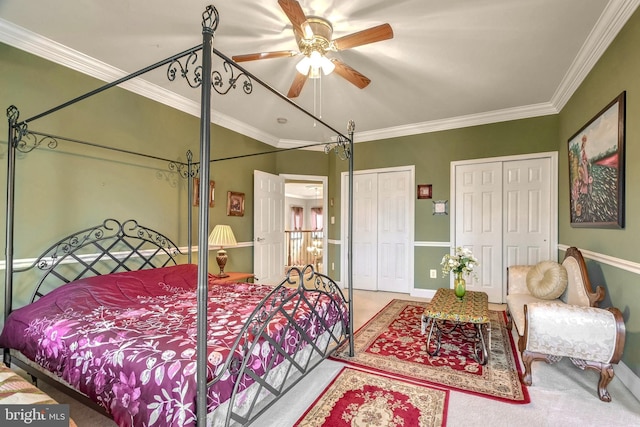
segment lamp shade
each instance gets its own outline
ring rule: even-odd
[[[236,246],[237,242],[230,226],[228,225],[216,225],[210,235],[208,241],[209,245],[223,247]]]

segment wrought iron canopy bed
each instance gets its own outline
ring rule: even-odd
[[[248,95],[256,82],[336,134],[337,142],[323,145],[326,153],[334,149],[349,162],[350,178],[353,173],[353,123],[349,127],[349,136],[345,136],[297,105],[213,48],[213,37],[219,21],[215,7],[209,5],[203,14],[202,27],[203,43],[24,121],[19,121],[18,109],[12,106],[7,111],[9,126],[7,173],[5,320],[18,316],[12,306],[14,273],[35,268],[43,272],[43,277],[36,283],[31,304],[24,309],[47,313],[45,302],[52,298],[59,309],[63,301],[96,299],[79,297],[101,291],[108,286],[101,279],[116,283],[116,293],[124,293],[117,285],[131,280],[149,289],[149,283],[164,285],[148,294],[127,295],[130,301],[142,301],[146,311],[151,300],[158,306],[156,299],[174,301],[185,292],[193,294],[193,304],[186,312],[196,312],[194,328],[187,330],[196,336],[195,348],[185,353],[196,361],[187,368],[173,363],[165,372],[172,378],[180,371],[197,384],[193,414],[173,408],[174,424],[191,423],[206,425],[207,420],[225,425],[251,423],[342,343],[352,337],[351,238],[348,237],[347,299],[334,281],[312,269],[293,272],[293,280],[289,275],[275,288],[262,289],[261,293],[253,296],[256,305],[241,316],[241,322],[226,354],[211,353],[212,328],[226,323],[215,316],[222,306],[211,305],[212,293],[222,295],[220,301],[238,298],[241,292],[252,292],[216,282],[208,274],[209,190],[201,185],[198,221],[198,265],[191,265],[191,209],[188,214],[189,264],[175,266],[175,256],[179,251],[169,238],[132,220],[121,222],[112,219],[64,238],[49,248],[27,269],[13,269],[14,214],[16,150],[29,151],[44,142],[55,145],[58,139],[97,146],[86,142],[30,131],[27,124],[154,69],[167,65],[168,80],[183,76],[193,88],[201,88],[200,143],[200,164],[192,164],[190,151],[187,163],[169,161],[169,169],[177,169],[181,177],[188,178],[198,174],[203,182],[209,182],[211,162],[211,88],[221,95],[239,86]],[[15,357],[5,348],[4,361],[17,363],[35,377],[50,381],[56,375],[46,374],[28,357]],[[228,399],[211,404],[212,389],[223,379],[231,379]],[[158,413],[167,407],[152,403],[148,412],[152,423],[158,423]],[[224,60],[225,78],[220,72],[212,70],[212,54]],[[62,315],[76,310],[68,308],[50,315],[58,321],[70,321]],[[104,311],[104,305],[88,306],[82,315]],[[59,357],[58,348],[40,349],[40,356],[45,353]],[[83,389],[73,395],[86,403],[89,392]],[[118,307],[119,315],[132,316],[131,307]],[[190,70],[201,50],[201,64]],[[128,384],[127,374],[120,372],[121,384]],[[155,273],[175,279],[175,283],[156,277]],[[298,276],[311,278],[291,286]],[[106,409],[105,402],[99,400],[93,407]],[[208,411],[218,408],[218,403],[225,407],[211,416]],[[67,381],[79,385],[80,379],[67,377]],[[153,380],[159,383],[159,367]],[[31,323],[24,330],[38,329]],[[152,382],[147,371],[144,382]],[[139,397],[139,389],[128,396]],[[350,213],[348,223],[351,231],[352,217]],[[157,309],[166,314],[167,307]],[[123,321],[118,316],[110,321]],[[349,179],[349,195],[353,191]],[[82,370],[92,372],[88,365]],[[79,331],[67,331],[71,336]],[[209,381],[194,381],[205,377]]]

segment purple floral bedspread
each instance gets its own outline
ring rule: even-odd
[[[15,348],[44,368],[54,373],[104,407],[120,426],[186,426],[195,424],[196,374],[196,300],[197,266],[190,264],[87,278],[62,286],[33,303],[11,313],[0,336],[0,347]],[[264,285],[222,282],[209,277],[208,381],[217,375],[222,378],[208,391],[208,411],[212,410],[230,397],[234,383],[234,376],[221,371],[231,348],[245,322],[256,306],[274,287]],[[271,337],[279,338],[286,329],[285,349],[292,352],[300,346],[295,330],[283,328],[285,322],[280,315],[279,321],[270,323],[267,329]],[[251,364],[257,373],[263,373],[273,350],[269,344],[262,342],[251,357]],[[318,299],[316,310],[331,325],[346,313],[339,313],[326,295]],[[309,319],[309,310],[302,310],[298,322],[306,320],[304,329],[311,335],[320,333],[317,319]]]

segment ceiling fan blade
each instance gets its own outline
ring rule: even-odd
[[[265,52],[248,54],[238,55],[232,56],[233,61],[237,62],[243,62],[256,60],[276,58],[297,56],[299,52],[291,50],[287,51],[281,51]]]
[[[304,75],[296,71],[296,75],[287,95],[288,98],[294,98],[298,96],[302,90],[308,78],[308,74]]]
[[[338,51],[347,49],[367,44],[389,39],[393,38],[393,31],[390,25],[388,23],[347,35],[334,40],[332,42],[334,46]]]
[[[278,3],[292,24],[294,30],[300,37],[304,37],[305,31],[305,25],[307,18],[303,11],[299,2],[295,0],[278,0]]]
[[[339,75],[347,80],[359,88],[362,89],[369,85],[371,80],[365,76],[349,66],[337,59],[333,58],[331,60],[335,66],[335,72]]]

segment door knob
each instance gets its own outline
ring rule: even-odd
[[[258,242],[264,241],[266,239],[264,238],[259,237],[255,240]]]

